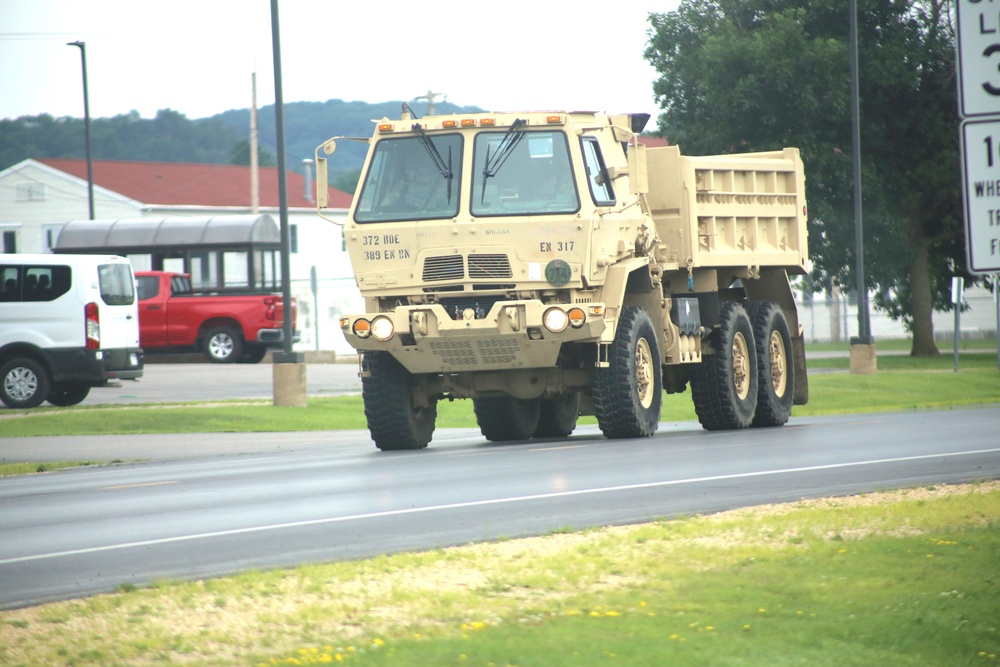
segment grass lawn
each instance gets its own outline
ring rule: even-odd
[[[1000,545],[1000,481],[751,508],[705,516],[396,555],[186,583],[163,582],[152,587],[0,613],[0,664],[12,666],[281,665],[330,664],[413,667],[590,667],[594,665],[830,666],[990,666],[1000,653],[1000,577],[996,572]]]

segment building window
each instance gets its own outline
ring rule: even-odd
[[[17,253],[17,231],[3,231],[2,240],[2,252],[10,254]]]
[[[46,193],[45,183],[29,182],[15,184],[15,201],[21,202],[34,201],[43,201],[47,200]]]

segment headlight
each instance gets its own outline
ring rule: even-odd
[[[546,329],[554,333],[559,333],[566,329],[569,323],[569,319],[565,311],[559,308],[554,307],[545,311],[543,315],[543,323]]]
[[[394,326],[392,321],[389,318],[382,316],[374,318],[371,324],[371,332],[374,337],[381,341],[386,341],[392,338],[394,334]]]
[[[371,332],[371,326],[370,322],[364,319],[358,319],[353,326],[353,333],[360,338],[367,338]]]

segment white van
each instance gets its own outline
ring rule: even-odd
[[[143,375],[143,355],[139,345],[138,305],[134,276],[130,262],[123,257],[95,255],[0,254],[0,400],[10,408],[31,408],[46,401],[57,406],[75,405],[85,399],[92,387],[103,384],[112,378],[137,379]]]

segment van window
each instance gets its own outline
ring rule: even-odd
[[[52,301],[69,291],[72,283],[70,267],[61,265],[27,266],[14,266],[8,265],[0,269],[0,302],[41,302]]]
[[[132,305],[135,301],[135,286],[133,276],[129,265],[118,263],[104,264],[98,266],[99,287],[102,300],[108,305]]]
[[[19,267],[11,266],[0,267],[0,301],[7,302],[11,302],[20,301],[20,272]]]

